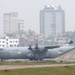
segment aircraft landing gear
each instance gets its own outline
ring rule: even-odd
[[[43,58],[31,58],[28,60],[33,61],[43,61]]]
[[[35,59],[30,59],[28,60],[33,61]]]
[[[38,59],[41,61],[43,61],[43,59]]]
[[[3,61],[5,60],[1,58],[1,61]]]

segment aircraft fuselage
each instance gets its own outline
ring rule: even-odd
[[[62,46],[58,48],[45,50],[43,51],[39,51],[41,52],[37,51],[37,52],[29,50],[28,47],[15,47],[7,48],[9,47],[5,48],[0,48],[0,59],[27,59],[34,60],[32,59],[36,60],[40,59],[41,60],[44,58],[54,58],[62,55],[63,54],[68,52],[74,49],[74,46],[65,45],[67,46]]]

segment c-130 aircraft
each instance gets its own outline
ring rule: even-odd
[[[38,46],[37,44],[35,48],[34,48],[30,46],[28,47],[30,48],[26,47],[10,47],[0,48],[0,57],[1,61],[7,59],[24,59],[37,60],[43,60],[45,58],[55,58],[60,56],[74,49],[75,47],[73,44],[73,41],[68,42],[70,43],[60,46],[48,46],[42,47],[38,47]]]

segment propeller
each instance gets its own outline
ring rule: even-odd
[[[32,48],[30,44],[28,49],[32,51],[33,52],[38,52],[36,51],[41,52],[46,50],[46,48],[42,47],[38,47],[38,44],[36,42],[34,49],[33,46]]]
[[[32,48],[30,44],[28,49],[31,50],[32,50]]]
[[[39,49],[38,44],[37,44],[34,49],[38,50]]]

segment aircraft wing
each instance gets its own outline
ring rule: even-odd
[[[59,48],[61,46],[45,46],[45,49],[50,49]]]
[[[36,45],[33,49],[30,45],[28,49],[34,52],[40,51],[42,51],[40,52],[45,51],[49,49],[59,48],[61,46],[44,46],[40,47]]]

